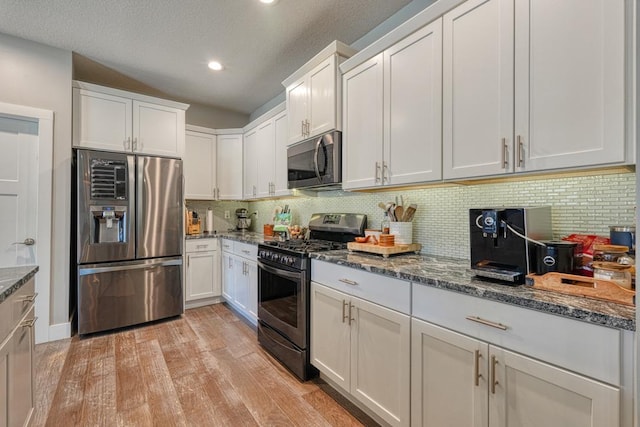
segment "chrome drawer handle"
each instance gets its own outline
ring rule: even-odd
[[[466,319],[474,322],[478,323],[495,328],[502,330],[506,330],[509,328],[505,325],[500,323],[498,323],[483,319],[477,316],[467,316]]]
[[[358,282],[352,280],[346,279],[342,278],[344,279],[339,279],[340,282],[350,285],[358,285]]]
[[[207,245],[196,245],[196,248],[200,248],[199,249],[203,248],[207,248],[209,246]]]
[[[249,250],[242,250],[240,251],[248,255],[251,253]]]
[[[34,319],[30,319],[23,321],[20,325],[20,327],[28,328],[32,328],[35,324],[38,318],[36,317],[32,318]]]
[[[34,293],[34,294],[29,296],[25,296],[22,300],[24,302],[34,302],[35,300],[38,295],[38,293]]]

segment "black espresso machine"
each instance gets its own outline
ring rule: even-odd
[[[469,215],[470,219],[471,270],[478,276],[512,284],[519,284],[524,283],[526,275],[536,271],[536,247],[540,241],[552,239],[551,212],[550,207],[530,207],[508,208],[500,208],[470,209]]]

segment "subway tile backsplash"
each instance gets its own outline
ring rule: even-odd
[[[404,195],[405,205],[416,203],[418,207],[413,223],[413,241],[423,245],[423,253],[450,256],[458,258],[469,258],[468,208],[511,206],[551,206],[554,238],[558,238],[571,233],[587,233],[609,236],[609,225],[635,224],[635,172],[526,180],[515,182],[474,183],[466,185],[456,184],[417,189],[369,193],[353,193],[338,191],[319,193],[317,197],[294,197],[283,199],[247,202],[211,202],[214,209],[214,225],[229,225],[228,220],[221,219],[225,209],[231,210],[231,225],[235,219],[234,212],[236,207],[248,207],[250,212],[257,211],[252,230],[261,232],[263,224],[271,222],[275,207],[288,204],[292,211],[294,223],[306,225],[314,212],[338,212],[363,213],[368,216],[369,228],[379,228],[384,213],[378,206],[379,202],[395,201],[395,196]],[[206,212],[205,202],[196,202],[196,206],[203,206]]]

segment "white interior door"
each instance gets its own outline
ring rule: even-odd
[[[36,242],[37,228],[38,167],[37,162],[38,138],[38,120],[0,116],[0,169],[0,266],[11,266],[37,264],[37,246],[31,243],[30,239]]]
[[[48,341],[49,335],[50,256],[51,234],[51,194],[53,127],[53,112],[10,104],[0,103],[0,184],[0,267],[24,265],[39,265],[39,271],[35,278],[37,296],[35,304],[37,321],[35,330],[37,343]]]

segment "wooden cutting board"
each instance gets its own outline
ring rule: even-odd
[[[359,251],[383,255],[386,259],[390,255],[412,252],[418,253],[422,248],[421,244],[414,243],[410,244],[402,244],[391,246],[382,246],[369,243],[364,243],[350,242],[346,245],[349,251]]]
[[[583,296],[589,298],[606,301],[612,301],[621,304],[631,306],[635,306],[634,297],[636,291],[626,289],[611,281],[589,277],[569,274],[551,272],[543,275],[536,275],[532,274],[527,276],[527,282],[533,281],[533,287],[539,289],[547,290],[570,295]]]

